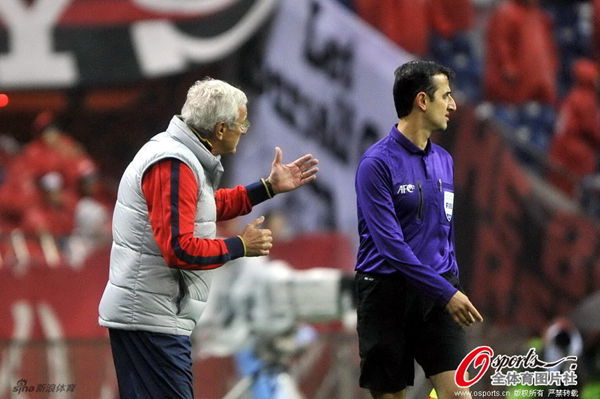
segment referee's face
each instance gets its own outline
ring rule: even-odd
[[[440,130],[446,130],[451,113],[457,109],[456,104],[452,96],[448,78],[445,74],[437,74],[432,77],[435,89],[433,98],[427,97],[427,106],[425,116],[426,127],[431,131]]]

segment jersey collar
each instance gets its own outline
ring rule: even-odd
[[[431,139],[428,139],[425,149],[422,149],[417,146],[411,141],[401,132],[398,129],[396,124],[391,128],[390,134],[394,140],[405,148],[410,153],[422,155],[426,155],[434,151],[432,146]]]

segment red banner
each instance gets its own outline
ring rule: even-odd
[[[231,54],[250,39],[265,23],[275,5],[274,0],[36,0],[2,0],[0,4],[0,87],[11,90],[72,87],[80,85],[119,84],[184,72],[200,64],[206,64],[220,60]]]

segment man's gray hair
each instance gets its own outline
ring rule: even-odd
[[[212,134],[215,125],[220,122],[224,122],[229,126],[233,125],[237,120],[239,113],[239,107],[247,105],[247,98],[244,92],[237,88],[223,81],[210,78],[205,78],[194,83],[188,91],[186,100],[182,108],[181,113],[183,119],[188,125],[204,134]]]

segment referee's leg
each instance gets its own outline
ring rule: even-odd
[[[470,392],[468,388],[462,388],[457,386],[455,382],[455,378],[456,370],[452,370],[450,371],[445,371],[429,377],[431,382],[437,393],[439,399],[455,399],[459,397],[469,399],[471,398]],[[465,393],[458,394],[459,391],[464,391]]]
[[[403,390],[398,392],[392,393],[382,393],[375,391],[370,391],[371,396],[375,399],[405,399],[406,397],[406,389]]]

